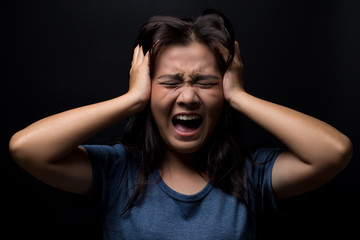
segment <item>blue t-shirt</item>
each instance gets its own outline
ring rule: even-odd
[[[171,240],[198,239],[214,240],[225,239],[261,239],[267,211],[276,209],[276,200],[272,189],[271,178],[272,168],[276,158],[282,150],[278,149],[259,149],[251,155],[256,164],[247,159],[245,164],[253,190],[247,195],[248,207],[233,196],[224,192],[220,189],[213,187],[209,182],[199,193],[192,195],[181,194],[168,187],[162,180],[158,171],[153,172],[149,179],[151,183],[147,186],[138,199],[135,206],[129,211],[121,215],[127,203],[137,181],[139,169],[127,159],[126,151],[122,145],[118,144],[113,146],[97,145],[84,145],[91,159],[93,168],[93,182],[90,194],[90,199],[95,199],[99,202],[102,221],[102,231],[103,239],[152,239],[167,239]]]

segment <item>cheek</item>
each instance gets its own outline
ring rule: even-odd
[[[167,90],[154,84],[153,85],[151,90],[150,107],[151,111],[154,118],[158,126],[163,124],[164,122],[168,120],[168,118],[170,111],[172,105],[171,94],[169,94]]]
[[[201,94],[201,98],[203,99],[203,103],[207,106],[208,110],[215,113],[215,112],[219,111],[219,109],[221,110],[224,103],[224,97],[222,87],[220,88],[221,87],[214,89],[205,93],[205,92]]]
[[[164,101],[160,101],[165,97],[164,89],[159,86],[156,84],[152,83],[151,90],[150,104],[152,111],[154,108],[154,110],[158,108],[162,108],[162,103],[163,105]]]
[[[221,91],[217,91],[209,92],[205,95],[203,97],[203,102],[207,109],[207,114],[208,124],[213,126],[216,125],[220,116],[221,115],[224,104],[224,96],[221,88]]]
[[[159,94],[156,94],[156,91],[152,91],[150,101],[150,106],[151,112],[157,125],[159,125],[159,121],[162,119],[161,114],[162,116],[164,106],[162,104],[161,97],[160,99]]]

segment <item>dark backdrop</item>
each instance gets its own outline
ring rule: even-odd
[[[254,95],[295,109],[311,115],[331,124],[351,138],[355,149],[353,160],[344,171],[326,185],[314,191],[284,202],[288,215],[284,218],[275,217],[266,229],[271,239],[324,239],[335,236],[348,239],[358,235],[359,213],[357,209],[359,201],[359,122],[360,10],[359,1],[342,0],[337,1],[327,0],[313,1],[259,0],[155,1],[93,1],[44,0],[40,1],[8,1],[3,3],[3,39],[5,67],[1,89],[2,117],[1,141],[4,153],[1,163],[4,188],[0,192],[4,201],[1,217],[12,239],[18,239],[22,236],[41,239],[94,239],[97,232],[95,213],[86,211],[81,204],[83,199],[68,193],[53,189],[31,178],[14,164],[8,154],[7,145],[12,134],[39,119],[68,109],[116,97],[126,92],[133,44],[139,28],[149,17],[155,15],[196,16],[205,8],[210,7],[218,9],[228,16],[234,25],[236,38],[239,42],[245,69],[244,77],[246,89]],[[261,145],[273,140],[269,134],[250,122],[245,122],[245,135],[248,139],[247,144]],[[124,124],[120,123],[91,138],[89,143],[102,143],[113,139],[120,134]]]

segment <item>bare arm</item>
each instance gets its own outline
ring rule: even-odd
[[[137,47],[134,51],[134,55],[130,75],[130,87],[127,93],[119,97],[106,101],[70,110],[42,119],[34,123],[22,130],[14,134],[10,141],[9,146],[10,152],[14,160],[20,166],[32,175],[42,181],[48,184],[61,189],[81,194],[87,193],[90,188],[92,177],[91,165],[86,150],[78,146],[98,132],[116,122],[140,111],[145,107],[150,96],[150,81],[148,71],[148,55],[143,55],[141,48]]]
[[[350,160],[352,155],[352,145],[350,140],[340,132],[331,126],[319,120],[289,108],[260,99],[249,94],[244,91],[242,83],[242,64],[240,58],[240,52],[236,43],[236,54],[230,70],[224,77],[224,93],[231,106],[251,119],[274,135],[288,147],[291,151],[282,153],[278,158],[275,163],[272,174],[272,183],[275,193],[278,198],[290,197],[296,195],[315,189],[330,180],[344,168]]]

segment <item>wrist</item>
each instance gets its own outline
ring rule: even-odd
[[[242,106],[245,102],[249,94],[243,90],[239,90],[241,89],[238,90],[233,92],[234,93],[227,98],[229,99],[226,99],[233,108],[239,111],[241,111]]]
[[[122,96],[126,101],[128,103],[130,114],[131,115],[135,114],[144,110],[147,105],[149,101],[149,98],[148,98],[143,95],[137,95],[130,92],[128,92]]]

